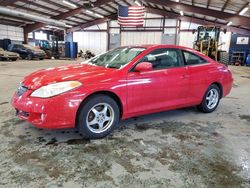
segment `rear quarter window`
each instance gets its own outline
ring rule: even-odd
[[[195,54],[191,52],[185,51],[183,51],[183,55],[185,60],[186,65],[196,65],[208,63],[208,61],[198,55]]]

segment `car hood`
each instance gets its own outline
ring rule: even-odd
[[[45,69],[37,71],[25,77],[23,82],[21,83],[25,86],[32,90],[34,90],[42,86],[54,83],[66,81],[79,81],[83,83],[88,83],[88,84],[96,82],[101,80],[100,76],[101,77],[108,75],[110,76],[112,72],[116,71],[116,69],[112,69],[95,66],[91,65],[82,64],[79,64],[75,65],[70,65],[52,68]]]
[[[0,54],[4,55],[8,55],[17,56],[18,58],[19,54],[13,52],[5,51],[0,51]]]
[[[44,50],[34,48],[33,50],[32,48],[32,51],[36,52],[39,53],[37,52],[41,53],[45,53]]]

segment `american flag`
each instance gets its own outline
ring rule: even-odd
[[[118,13],[118,24],[122,26],[142,26],[144,25],[145,7],[143,6],[119,6]]]

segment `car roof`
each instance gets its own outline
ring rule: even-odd
[[[206,56],[200,52],[188,47],[176,45],[155,44],[145,44],[143,45],[138,45],[122,46],[124,47],[135,48],[133,47],[140,48],[144,48],[148,49],[155,48],[153,49],[158,48],[175,48],[177,49],[189,51],[194,53],[208,60],[213,60],[207,56]]]
[[[192,50],[196,51],[194,49],[183,46],[175,45],[155,44],[144,44],[140,45],[128,45],[123,47],[132,47],[130,48],[136,47],[140,47],[149,49],[150,48],[175,48],[187,50]]]

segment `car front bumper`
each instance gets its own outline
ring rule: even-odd
[[[68,92],[54,97],[44,99],[32,97],[29,95],[33,92],[30,90],[28,90],[19,97],[15,91],[11,101],[12,105],[16,110],[18,117],[29,122],[39,128],[55,129],[66,128],[73,128],[75,125],[77,111],[85,95],[79,93],[75,91]]]
[[[46,58],[45,57],[46,54],[40,53],[33,53],[32,56],[34,58],[40,58],[38,59],[42,58]]]
[[[0,58],[8,60],[18,59],[20,56],[0,56]]]

